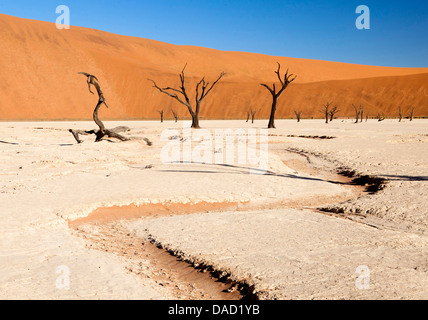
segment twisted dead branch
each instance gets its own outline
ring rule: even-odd
[[[84,142],[80,139],[80,135],[90,135],[94,134],[96,137],[96,142],[100,141],[105,137],[113,138],[117,139],[121,141],[128,141],[129,139],[119,134],[119,132],[125,132],[131,130],[127,127],[122,126],[111,129],[107,129],[103,123],[99,118],[98,113],[100,109],[103,104],[108,108],[104,95],[99,84],[96,76],[82,72],[78,73],[87,76],[87,80],[88,88],[90,93],[94,94],[91,89],[91,85],[95,87],[96,90],[99,97],[98,102],[94,110],[93,115],[93,119],[99,128],[99,130],[89,130],[89,131],[69,129],[75,139],[79,143]]]

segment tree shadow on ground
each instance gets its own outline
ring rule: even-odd
[[[352,183],[348,183],[344,182],[325,179],[320,178],[316,177],[310,177],[300,176],[292,174],[285,174],[277,173],[267,170],[257,168],[245,167],[228,164],[211,164],[200,162],[180,161],[170,163],[174,164],[200,164],[210,166],[218,166],[230,168],[238,170],[230,171],[215,171],[193,170],[173,170],[175,169],[158,170],[156,171],[163,172],[188,173],[198,173],[221,174],[243,174],[247,175],[249,174],[265,176],[269,176],[280,177],[284,178],[305,180],[323,182],[342,185],[352,185]]]
[[[428,176],[416,176],[398,175],[378,175],[381,177],[385,178],[386,180],[397,181],[428,181]]]

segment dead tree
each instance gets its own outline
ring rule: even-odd
[[[358,123],[360,120],[360,116],[362,116],[363,111],[363,107],[360,103],[360,105],[358,108],[356,105],[352,104],[354,108],[356,117],[355,123]]]
[[[383,113],[382,112],[382,116],[379,112],[378,115],[378,122],[384,121],[385,119],[385,117]]]
[[[360,121],[362,124],[363,120],[363,116],[364,110],[362,105],[361,104],[360,115]]]
[[[180,74],[180,85],[179,89],[168,87],[162,88],[158,86],[154,80],[148,78],[148,80],[153,82],[153,87],[172,98],[176,99],[179,102],[187,107],[190,114],[192,118],[192,128],[198,129],[200,128],[199,121],[199,115],[201,104],[205,98],[211,91],[214,87],[222,78],[225,74],[223,71],[218,78],[212,83],[206,81],[204,76],[196,85],[196,89],[195,104],[193,107],[191,103],[185,87],[185,76],[184,72],[187,65],[186,64]],[[181,99],[178,94],[182,95]]]
[[[321,110],[322,114],[323,113],[325,117],[325,123],[327,123],[328,125],[330,114],[330,103],[326,103]]]
[[[273,84],[272,88],[268,86],[269,85],[262,83],[263,84],[259,84],[264,87],[271,93],[272,97],[272,103],[270,119],[269,121],[268,128],[275,128],[275,115],[277,107],[277,103],[278,99],[288,86],[290,83],[294,81],[297,77],[298,76],[294,76],[294,78],[292,78],[293,74],[288,75],[288,69],[283,78],[281,77],[280,72],[281,65],[278,62],[278,68],[275,72],[280,82],[281,86],[277,92],[277,89],[275,83]]]
[[[164,110],[162,109],[163,110],[158,110],[158,113],[160,114],[160,118],[162,124],[164,120]]]
[[[179,114],[177,110],[173,109],[171,111],[175,120],[176,124],[178,122],[179,118]]]
[[[251,109],[250,111],[252,122],[252,124],[254,124],[256,113],[260,111],[260,109],[256,110]]]
[[[334,117],[339,111],[339,110],[337,106],[333,107],[329,112],[330,120],[331,123],[334,119]]]
[[[414,113],[415,107],[411,107],[410,111],[409,120],[409,121],[413,121],[414,117]]]
[[[399,106],[399,110],[398,114],[399,118],[399,122],[401,122],[403,117],[401,106]]]
[[[297,122],[300,122],[301,118],[302,111],[297,111],[295,110],[294,112],[296,116],[297,120]]]
[[[250,116],[250,111],[246,111],[246,121],[248,124]]]
[[[107,104],[97,78],[96,76],[82,72],[78,73],[87,76],[87,80],[88,88],[90,93],[95,94],[91,90],[91,84],[96,88],[99,98],[98,102],[94,110],[93,115],[93,119],[99,128],[99,130],[92,130],[88,131],[78,130],[69,130],[78,143],[82,143],[83,142],[79,139],[79,135],[87,135],[96,134],[96,142],[100,141],[105,137],[114,138],[123,141],[128,141],[129,139],[118,134],[120,132],[129,131],[129,128],[121,126],[110,130],[106,129],[103,123],[99,118],[98,114],[99,110],[103,104],[108,108]]]

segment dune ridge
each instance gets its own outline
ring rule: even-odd
[[[91,118],[97,98],[88,92],[85,78],[76,74],[82,71],[95,74],[99,79],[110,108],[102,110],[100,116],[106,120],[158,119],[158,110],[165,109],[167,119],[172,117],[170,110],[175,108],[183,116],[187,116],[186,108],[175,101],[157,92],[146,78],[155,79],[159,85],[178,86],[178,74],[186,63],[188,91],[192,93],[195,81],[205,75],[209,81],[224,71],[226,76],[205,101],[201,111],[201,119],[234,119],[245,118],[245,113],[249,108],[260,109],[258,117],[268,117],[271,97],[265,89],[258,85],[262,82],[273,83],[275,79],[276,62],[280,62],[284,70],[288,68],[299,77],[280,99],[277,114],[278,118],[292,117],[294,109],[303,111],[303,117],[323,117],[319,110],[322,104],[330,102],[339,106],[338,116],[353,116],[352,103],[363,104],[371,117],[382,111],[386,116],[396,116],[400,104],[406,113],[410,106],[415,106],[415,116],[428,116],[428,68],[399,68],[368,66],[325,61],[269,56],[260,54],[237,52],[228,52],[192,46],[180,46],[147,39],[118,35],[97,30],[71,26],[70,30],[58,30],[53,23],[24,19],[0,14],[0,120],[86,120]]]

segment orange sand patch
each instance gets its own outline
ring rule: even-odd
[[[178,203],[156,204],[149,203],[138,206],[133,204],[128,206],[118,207],[120,206],[108,207],[102,207],[95,210],[86,217],[77,219],[72,221],[68,221],[70,227],[74,228],[82,224],[95,223],[107,223],[118,220],[129,220],[147,217],[155,218],[162,216],[198,213],[201,212],[214,212],[224,210],[228,210],[237,209],[240,203],[236,202],[220,202],[216,203],[202,202],[196,203]]]

